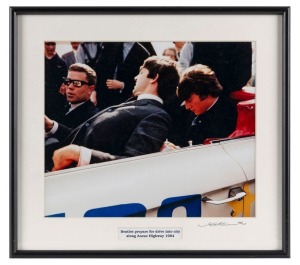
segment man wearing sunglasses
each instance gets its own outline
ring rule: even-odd
[[[64,81],[64,87],[66,98],[68,103],[64,111],[63,111],[57,115],[58,117],[55,121],[45,116],[45,123],[46,139],[54,134],[59,135],[60,138],[67,136],[67,132],[75,128],[82,123],[94,115],[99,111],[95,106],[90,100],[90,98],[95,88],[97,78],[94,70],[90,66],[83,64],[77,63],[69,66],[68,74]]]
[[[79,126],[69,134],[66,139],[58,139],[60,142],[64,140],[64,147],[54,152],[53,161],[54,164],[52,170],[58,170],[73,166],[78,166],[130,157],[147,154],[159,151],[167,137],[171,126],[171,118],[163,108],[163,102],[168,100],[170,96],[174,95],[179,81],[179,76],[175,62],[166,58],[154,57],[146,59],[140,69],[139,74],[135,77],[136,83],[133,93],[137,100],[124,103],[120,105],[110,107],[100,112]]]

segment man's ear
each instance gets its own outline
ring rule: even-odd
[[[157,82],[157,81],[159,77],[159,76],[157,73],[156,76],[149,82],[152,84],[156,82]]]

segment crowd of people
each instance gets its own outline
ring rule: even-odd
[[[173,148],[179,148],[194,144],[202,144],[206,138],[226,137],[235,130],[237,117],[236,106],[229,96],[231,92],[239,90],[251,80],[252,54],[251,42],[173,42],[174,46],[165,49],[161,55],[157,55],[151,42],[70,42],[72,50],[61,57],[56,53],[56,42],[45,42],[45,172],[51,171],[158,152],[167,144]]]

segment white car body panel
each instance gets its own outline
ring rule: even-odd
[[[241,141],[243,141],[242,138],[238,140],[240,141],[231,141],[223,142],[223,147],[228,154],[239,163],[241,167],[245,173],[246,178],[250,181],[255,179],[255,139],[254,141],[253,139],[254,143],[252,143],[252,139],[247,145],[245,141],[243,148],[239,148],[240,142]],[[247,152],[246,153],[244,148],[246,148]],[[249,155],[249,154],[253,154],[254,155]]]
[[[207,145],[190,147],[174,151],[164,152],[143,156],[98,164],[46,174],[45,179],[45,216],[83,217],[88,210],[135,203],[144,206],[149,213],[145,216],[154,216],[150,213],[152,209],[161,207],[164,201],[169,198],[192,195],[201,195],[242,184],[255,178],[254,171],[254,151],[255,137],[248,137]],[[209,216],[209,212],[202,212],[200,216]],[[204,205],[203,209],[208,208]]]

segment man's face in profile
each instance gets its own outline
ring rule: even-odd
[[[149,70],[145,68],[141,68],[139,73],[135,78],[136,83],[134,88],[133,91],[133,95],[136,96],[137,96],[143,93],[150,83],[151,78],[148,78]]]
[[[201,100],[198,94],[192,93],[189,99],[185,100],[185,105],[186,109],[191,111],[197,116],[202,114],[207,110],[208,106],[206,100],[206,98]]]

